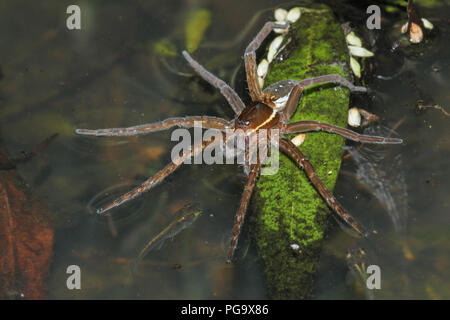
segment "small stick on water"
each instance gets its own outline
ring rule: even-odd
[[[422,105],[424,104],[419,102],[418,107],[419,110],[422,110],[428,108],[433,108],[439,110],[446,116],[450,116],[450,112],[449,114],[442,106],[435,104],[437,105]]]
[[[365,144],[363,143],[362,143],[350,153],[347,154],[342,157],[343,160],[345,160],[351,157],[355,154],[360,151]]]
[[[398,129],[403,123],[404,122],[406,117],[404,117],[401,119],[394,125],[389,134],[388,137],[391,137],[392,133]]]

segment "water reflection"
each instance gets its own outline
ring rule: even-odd
[[[353,161],[356,167],[356,178],[366,190],[376,197],[380,204],[389,215],[397,233],[404,238],[406,234],[407,208],[408,195],[406,183],[404,162],[401,153],[393,154],[392,150],[388,152],[385,148],[377,148],[373,146],[365,146],[355,152],[356,147],[346,147],[345,150],[353,155],[349,158]],[[388,136],[392,134],[391,130],[383,127],[370,127],[365,130],[365,134]]]

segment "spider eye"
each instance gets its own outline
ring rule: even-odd
[[[249,125],[250,123],[250,121],[249,120],[245,120],[239,119],[237,120],[240,125]]]

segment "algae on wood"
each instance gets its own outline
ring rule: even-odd
[[[312,287],[313,278],[319,258],[320,250],[331,212],[303,171],[297,165],[284,155],[280,153],[280,168],[276,175],[263,175],[259,178],[252,202],[254,211],[249,224],[257,245],[258,253],[263,262],[269,297],[276,299],[302,299],[307,297]],[[294,48],[287,58],[280,62],[274,62],[265,81],[265,87],[280,80],[291,79],[299,80],[329,74],[340,74],[349,80],[348,53],[343,33],[331,10],[326,6],[313,4],[303,11],[299,21],[291,26],[290,34]],[[330,84],[312,87],[304,91],[300,104],[291,121],[308,120],[317,120],[345,127],[349,102],[349,89]],[[345,140],[338,135],[320,132],[307,133],[305,141],[300,148],[315,168],[320,178],[331,191],[334,189],[340,166]],[[299,245],[299,250],[291,249],[293,244]]]

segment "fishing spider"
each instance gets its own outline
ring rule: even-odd
[[[275,83],[262,91],[258,83],[255,51],[259,48],[261,44],[274,28],[288,28],[290,23],[282,25],[271,22],[267,22],[247,47],[244,54],[246,75],[252,102],[246,106],[234,90],[223,81],[206,70],[184,50],[182,54],[193,69],[206,81],[219,90],[226,99],[236,114],[235,118],[230,121],[221,118],[210,116],[192,116],[171,118],[158,122],[125,128],[96,129],[77,129],[76,134],[100,136],[134,136],[171,128],[175,126],[188,128],[200,124],[204,128],[214,129],[223,132],[229,129],[247,129],[247,132],[253,133],[263,129],[278,129],[281,134],[299,133],[314,131],[323,131],[338,134],[350,140],[367,143],[390,144],[397,144],[402,143],[401,139],[362,135],[347,129],[312,120],[288,123],[296,109],[304,88],[317,84],[334,83],[347,88],[352,92],[366,92],[366,88],[354,85],[338,74],[326,75],[300,81],[286,80]],[[328,205],[349,225],[360,235],[364,235],[364,231],[344,209],[319,178],[314,168],[301,151],[288,139],[282,137],[278,140],[281,151],[289,156],[301,168],[305,170],[308,177]],[[181,156],[181,160],[176,163],[172,162],[136,188],[121,196],[116,200],[97,211],[101,214],[130,200],[149,190],[179,167],[186,158],[193,157],[201,152],[209,143],[204,143],[200,146],[195,146]],[[231,261],[252,192],[261,169],[261,158],[253,164],[248,164],[248,177],[245,184],[239,207],[237,211],[230,247],[228,253],[228,261]]]

